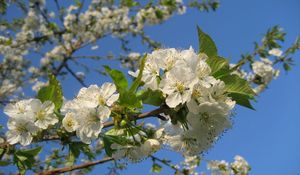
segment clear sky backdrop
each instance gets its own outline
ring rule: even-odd
[[[223,137],[205,155],[205,159],[215,159],[232,161],[234,156],[239,154],[245,157],[253,168],[250,174],[257,175],[296,175],[300,174],[300,87],[300,57],[299,52],[294,57],[297,65],[286,75],[283,71],[280,77],[276,80],[272,82],[269,88],[257,98],[258,102],[253,104],[256,110],[254,111],[237,106],[233,128],[223,135]],[[220,55],[231,59],[231,63],[237,61],[242,53],[252,52],[253,48],[253,41],[260,41],[263,35],[270,26],[279,25],[288,33],[286,42],[284,48],[288,47],[290,43],[294,42],[295,38],[300,35],[300,0],[222,0],[220,8],[216,12],[204,13],[189,9],[185,15],[173,17],[165,23],[159,26],[151,27],[147,27],[146,31],[152,38],[161,42],[164,47],[170,47],[186,49],[192,46],[197,50],[198,44],[196,29],[196,25],[198,25],[213,38],[217,45]],[[107,38],[99,42],[99,49],[95,51],[88,49],[81,51],[86,55],[97,54],[102,55],[110,51],[117,54],[120,50],[119,47],[119,42],[111,38]],[[133,165],[129,165],[127,169],[120,174],[140,175],[150,174],[151,160]],[[71,77],[63,81],[65,95],[68,99],[73,98],[80,88],[80,85]],[[87,84],[100,84],[105,81],[110,80],[96,74],[91,74],[87,80]],[[169,151],[163,151],[156,154],[156,155],[177,161],[181,160],[179,156]],[[136,39],[131,45],[136,52],[146,52],[145,48],[141,46]],[[95,170],[89,174],[96,174],[107,172],[107,168],[108,164],[101,166],[97,166]],[[96,64],[91,62],[87,63],[98,68],[102,64],[108,64],[114,67],[121,68],[117,64],[105,61]],[[161,174],[173,174],[173,171],[165,167]],[[1,118],[1,124],[7,119]],[[18,13],[10,13],[12,16]]]

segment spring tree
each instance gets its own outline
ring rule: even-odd
[[[233,111],[237,105],[253,110],[252,102],[256,96],[266,89],[271,81],[279,76],[280,70],[289,71],[294,63],[292,56],[300,47],[299,37],[289,48],[283,50],[281,44],[285,39],[286,33],[278,26],[271,27],[260,42],[256,42],[252,53],[244,54],[238,62],[232,63],[218,53],[218,47],[211,37],[199,27],[195,28],[195,34],[199,41],[199,47],[182,49],[162,47],[162,43],[157,42],[149,37],[144,30],[148,25],[160,25],[173,16],[186,13],[186,9],[195,8],[201,11],[216,11],[220,3],[214,0],[202,1],[193,0],[185,2],[178,0],[138,1],[132,0],[107,0],[75,1],[15,0],[8,1],[0,0],[0,51],[1,55],[0,72],[0,100],[3,113],[7,118],[7,123],[2,123],[0,139],[0,166],[10,167],[20,173],[52,174],[70,172],[81,174],[89,173],[95,165],[114,162],[114,167],[110,173],[126,167],[128,163],[138,163],[142,161],[153,161],[152,172],[159,173],[164,166],[173,169],[175,174],[199,174],[196,169],[201,161],[205,161],[212,174],[233,174],[246,175],[250,170],[250,166],[244,158],[237,155],[232,163],[215,160],[206,160],[202,154],[212,147],[223,133],[231,127]],[[91,55],[81,51],[89,47],[93,50],[98,50],[98,43],[109,37],[119,41],[124,53],[109,53],[105,55]],[[73,77],[82,87],[71,100],[64,98],[63,86],[70,86],[63,81]],[[175,163],[159,154],[165,148],[182,155],[182,163]],[[148,49],[146,53],[135,53],[130,44],[133,40],[137,40]],[[91,72],[108,81],[103,83],[85,81]],[[96,69],[86,62],[91,60],[98,65]],[[122,68],[113,68],[110,62],[122,65]],[[18,10],[21,15],[13,15],[11,9]],[[34,96],[26,93],[30,88],[34,91]],[[50,153],[45,152],[51,143]]]

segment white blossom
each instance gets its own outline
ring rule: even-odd
[[[32,86],[32,90],[36,92],[37,92],[43,87],[47,86],[49,83],[48,82],[36,81],[34,85]]]
[[[262,82],[265,84],[269,83],[273,78],[274,76],[278,76],[279,72],[273,69],[272,63],[269,59],[265,58],[263,59],[260,60],[262,61],[257,61],[253,63],[252,64],[252,68],[254,73],[262,78]]]
[[[279,57],[282,56],[282,52],[283,54],[282,50],[281,50],[277,48],[273,48],[275,49],[271,49],[269,52],[269,54],[275,56]]]
[[[114,84],[110,83],[105,83],[100,87],[99,87],[96,85],[92,85],[87,88],[81,88],[76,98],[76,100],[80,101],[80,104],[83,106],[91,108],[94,108],[98,106],[110,106],[119,99],[119,95],[120,94],[116,93],[116,87]]]
[[[97,45],[95,45],[91,47],[91,50],[96,50],[100,47]]]
[[[103,123],[108,120],[108,119],[110,115],[110,110],[106,107],[102,106],[100,106],[96,108],[83,109],[80,114],[77,114],[77,118],[78,126],[76,130],[76,134],[81,140],[83,142],[88,144],[91,143],[91,140],[98,138],[99,133],[100,133],[103,127]]]
[[[78,127],[79,126],[78,121],[77,121],[75,116],[76,114],[72,112],[69,112],[65,114],[65,116],[62,121],[63,126],[68,132],[72,132],[76,130]]]
[[[34,122],[36,126],[42,129],[47,129],[48,127],[48,126],[56,124],[58,121],[58,119],[54,113],[54,108],[55,108],[54,104],[50,101],[45,101],[43,104],[40,100],[36,99],[33,99],[30,103],[31,109],[34,115],[35,121],[36,122]]]
[[[223,160],[221,161],[210,161],[207,163],[207,167],[210,171],[211,169],[211,174],[214,175],[230,175],[230,171],[231,173],[229,166],[228,162],[227,162]]]
[[[33,138],[33,134],[34,136],[38,130],[38,129],[34,124],[32,120],[27,118],[19,118],[17,119],[13,118],[8,121],[7,126],[9,130],[6,133],[7,141],[11,144],[15,144],[19,142],[21,145],[25,146],[30,144]]]
[[[85,77],[85,73],[83,72],[76,72],[76,76],[81,80],[83,80]]]
[[[25,118],[29,119],[33,121],[34,119],[33,114],[31,110],[30,104],[33,99],[29,99],[25,100],[21,100],[15,103],[16,104],[11,103],[6,106],[5,105],[4,112],[5,114],[12,118]]]
[[[234,158],[235,160],[234,162],[230,164],[231,168],[233,172],[233,174],[238,175],[247,175],[249,172],[251,168],[250,167],[247,161],[242,157],[238,155],[237,154]]]
[[[160,83],[160,88],[163,93],[167,96],[166,99],[166,103],[169,107],[173,108],[180,104],[183,104],[191,99],[191,96],[193,91],[193,87],[197,82],[198,81],[193,73],[190,69],[183,67],[176,67],[167,72],[166,74],[163,78]]]
[[[111,147],[114,151],[112,155],[113,158],[115,159],[128,158],[130,161],[135,162],[139,161],[144,158],[152,154],[158,150],[159,150],[160,146],[160,142],[158,140],[154,139],[147,139],[146,141],[139,146],[140,145],[129,145],[131,144],[122,145],[114,143],[111,146]]]

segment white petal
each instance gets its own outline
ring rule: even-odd
[[[42,105],[41,108],[48,114],[50,114],[54,112],[54,110],[55,106],[53,102],[49,101],[45,101]]]
[[[38,99],[34,99],[30,102],[30,106],[32,110],[32,111],[36,112],[40,111],[42,106],[42,102]]]
[[[111,113],[110,109],[108,107],[104,106],[99,106],[98,109],[100,113],[100,116],[99,116],[102,122],[104,122],[108,120]]]
[[[180,93],[175,93],[177,92],[170,94],[166,99],[166,103],[169,107],[174,108],[179,104],[181,103],[181,97]]]
[[[19,138],[20,136],[18,135],[20,134],[13,130],[10,131],[10,130],[6,132],[7,141],[11,144],[15,144],[19,142]]]
[[[187,108],[188,106],[189,111],[195,114],[198,114],[200,112],[199,107],[197,103],[193,98],[192,100],[190,100],[187,104]]]
[[[100,91],[101,95],[106,99],[108,99],[112,94],[116,92],[116,86],[114,84],[110,83],[105,83],[101,86]]]
[[[20,136],[20,143],[22,146],[26,146],[30,144],[33,138],[32,138],[31,134],[27,132],[28,133],[24,133],[24,131]]]
[[[119,94],[113,94],[113,96],[112,94],[110,98],[109,96],[109,98],[106,102],[107,105],[110,106],[115,102],[118,100],[119,96]]]
[[[15,117],[17,115],[18,111],[15,107],[15,105],[11,104],[7,104],[9,105],[6,105],[3,111],[4,113],[10,117]]]

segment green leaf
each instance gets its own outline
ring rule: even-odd
[[[131,108],[142,108],[143,106],[142,101],[137,97],[135,93],[127,91],[121,91],[120,94],[119,99],[119,103],[120,105],[125,106]]]
[[[138,98],[142,100],[144,104],[149,104],[155,106],[159,106],[164,102],[164,98],[162,92],[157,90],[156,91],[150,90],[152,89],[148,89],[146,90],[140,91],[139,96],[138,94]]]
[[[159,19],[163,19],[164,15],[164,14],[160,9],[156,9],[155,12],[156,17]]]
[[[128,83],[126,78],[124,74],[120,71],[111,69],[110,67],[106,66],[104,66],[105,69],[108,74],[110,75],[114,82],[120,95],[119,98],[119,104],[130,108],[142,108],[142,105],[141,100],[139,100],[136,96],[135,92],[133,92],[127,89],[128,87]],[[133,90],[137,87],[132,87],[132,91]],[[136,86],[135,84],[134,86]]]
[[[236,101],[239,105],[252,109],[253,109],[249,101],[250,100],[254,99],[255,94],[256,95],[252,89],[249,83],[245,80],[236,75],[227,75],[229,76],[222,77],[221,80],[224,81],[225,85],[225,88],[228,93],[228,95],[232,97],[232,99]]]
[[[153,163],[151,170],[151,172],[156,173],[160,173],[162,170],[162,166],[156,163]]]
[[[89,149],[89,145],[81,142],[73,142],[69,144],[69,154],[67,160],[68,160],[67,165],[69,166],[73,165],[78,157],[79,157],[80,153],[84,153],[89,159],[91,159],[95,158],[94,154],[92,153],[90,147]]]
[[[16,152],[19,153],[22,155],[31,156],[33,157],[36,156],[41,152],[42,148],[43,147],[39,147],[35,148],[26,150],[20,150]]]
[[[121,4],[125,6],[130,7],[138,6],[139,4],[139,3],[133,0],[122,0],[121,3]]]
[[[20,172],[20,174],[25,174],[25,173],[27,169],[31,169],[32,165],[35,163],[35,159],[34,157],[38,155],[41,152],[42,148],[43,147],[39,147],[35,148],[26,150],[19,150],[14,153],[14,162],[17,166]]]
[[[7,5],[5,1],[6,0],[0,0],[0,14],[5,14],[7,9]]]
[[[63,101],[63,95],[62,88],[60,83],[53,74],[49,74],[48,79],[49,77],[49,85],[41,88],[38,92],[37,97],[39,99],[43,102],[47,101],[48,100],[53,102],[55,106],[56,111],[57,110],[61,108]]]
[[[230,93],[235,93],[244,95],[250,98],[251,100],[256,95],[247,81],[241,78],[237,75],[227,75],[229,76],[222,77],[221,80],[224,81],[225,85],[226,91]]]
[[[290,71],[291,70],[291,66],[287,63],[284,63],[283,66],[285,71]]]
[[[108,156],[112,156],[112,154],[114,151],[111,147],[111,146],[113,143],[110,139],[110,137],[106,136],[104,136],[103,139],[104,148],[107,155]]]
[[[111,145],[114,143],[116,143],[120,145],[124,145],[129,142],[128,141],[125,137],[124,137],[113,135],[103,135],[103,139],[104,147],[105,151],[108,156],[112,156],[112,154],[115,150],[111,148]]]
[[[217,48],[214,42],[209,35],[208,35],[201,30],[199,26],[197,26],[198,35],[199,45],[199,51],[200,53],[204,53],[210,58],[218,55],[217,52]]]
[[[128,86],[128,84],[127,80],[125,76],[121,71],[112,69],[108,66],[104,66],[105,70],[110,76],[113,79],[114,83],[116,86],[119,92],[122,91],[123,91],[127,90]]]
[[[250,109],[255,110],[251,104],[249,99],[248,97],[241,94],[231,93],[227,95],[230,97],[235,101],[236,101],[236,103],[242,106],[246,107]]]
[[[74,0],[75,4],[77,7],[81,7],[82,5],[81,1],[79,0]]]
[[[10,162],[6,161],[0,161],[0,166],[6,166],[10,165]]]
[[[141,82],[143,72],[144,70],[146,59],[147,55],[145,55],[142,59],[140,63],[139,72],[139,73],[137,77],[132,84],[129,91],[131,92],[135,92],[141,83],[142,81]]]
[[[230,69],[228,60],[224,58],[220,57],[212,57],[206,60],[206,61],[209,66],[210,66],[211,70],[211,75],[215,77],[216,78],[222,78],[220,77],[225,76],[229,74],[230,73]]]

